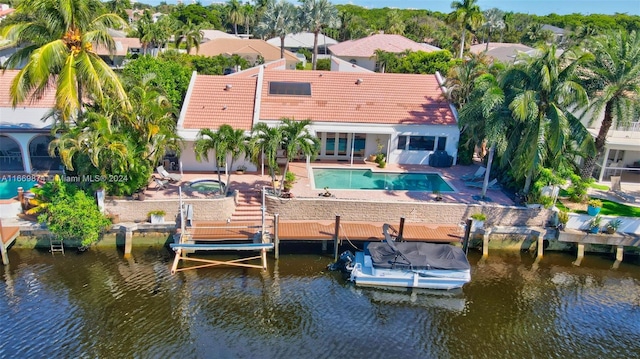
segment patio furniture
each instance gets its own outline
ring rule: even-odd
[[[470,182],[469,181],[465,182],[466,187],[477,188],[483,188],[483,182]],[[488,183],[487,189],[500,189],[497,178],[495,178]]]
[[[475,173],[471,174],[462,175],[460,178],[464,181],[477,181],[483,179],[486,171],[486,167],[480,166],[482,167],[478,167],[477,171]]]
[[[621,187],[621,176],[611,176],[611,191],[613,195],[626,202],[635,203],[636,200],[634,196],[624,192]]]
[[[169,180],[163,180],[156,178],[154,178],[154,180],[156,184],[156,191],[166,189],[169,182]]]
[[[447,151],[435,151],[434,153],[429,156],[429,165],[433,167],[451,167],[453,162],[453,157],[448,154]]]
[[[161,177],[163,180],[167,180],[173,182],[177,182],[181,180],[182,176],[178,174],[174,174],[167,172],[163,165],[157,167],[157,172]]]

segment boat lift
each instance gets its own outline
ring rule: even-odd
[[[267,260],[266,251],[274,248],[270,234],[266,231],[265,220],[266,210],[263,203],[262,220],[262,226],[241,225],[235,226],[198,226],[196,230],[211,234],[194,237],[194,227],[187,227],[185,217],[189,218],[189,208],[183,204],[181,190],[179,187],[180,225],[180,232],[174,236],[175,243],[169,245],[176,253],[171,270],[171,274],[184,270],[218,266],[230,266],[267,269]],[[261,255],[240,258],[226,261],[195,257],[195,251],[259,251]],[[252,242],[248,242],[247,235],[242,235],[247,229],[251,231],[260,228],[253,237]],[[178,268],[180,260],[194,262],[201,264]],[[257,259],[261,259],[261,265],[247,263]]]

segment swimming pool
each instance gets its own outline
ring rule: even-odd
[[[316,189],[322,189],[326,187],[330,189],[389,190],[428,191],[455,192],[455,189],[450,185],[437,173],[408,173],[376,172],[366,169],[336,169],[314,168],[313,175]]]
[[[17,191],[18,187],[22,187],[25,192],[32,188],[36,183],[36,181],[18,181],[11,179],[2,179],[0,175],[0,200],[10,199],[17,196]]]

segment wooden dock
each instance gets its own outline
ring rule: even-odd
[[[3,265],[9,265],[8,250],[11,245],[16,239],[20,234],[20,228],[11,226],[10,227],[6,227],[2,225],[2,221],[0,219],[0,240],[1,244],[0,249]]]
[[[640,247],[640,235],[632,233],[613,233],[615,234],[599,233],[596,234],[578,230],[564,229],[566,230],[558,232],[558,241],[563,242],[577,243],[577,258],[574,264],[579,266],[584,257],[585,249],[585,244],[600,244],[612,246],[616,248],[616,260],[613,267],[617,267],[623,259],[624,247],[627,246]]]

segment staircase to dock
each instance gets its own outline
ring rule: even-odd
[[[231,217],[231,222],[260,222],[262,219],[261,203],[262,199],[261,191],[257,190],[246,190],[238,193],[237,204],[235,211]]]

